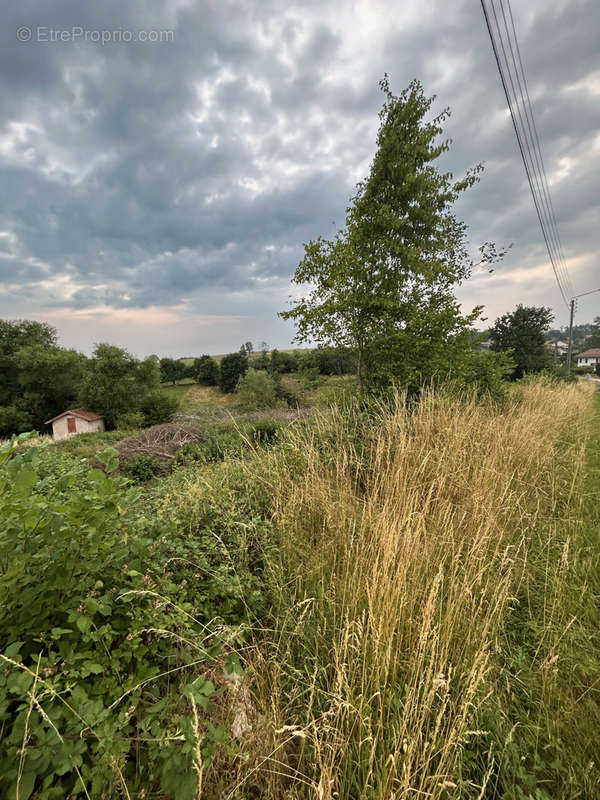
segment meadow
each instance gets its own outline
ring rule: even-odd
[[[536,800],[594,798],[600,794],[597,733],[600,728],[600,579],[599,560],[600,404],[592,383],[563,384],[542,379],[517,383],[502,403],[445,390],[425,392],[416,404],[399,395],[385,401],[361,403],[337,380],[315,389],[310,412],[270,420],[237,412],[232,401],[215,402],[216,390],[177,384],[182,413],[203,429],[199,441],[184,444],[167,473],[137,487],[119,474],[118,447],[123,432],[106,433],[90,444],[83,435],[61,445],[5,447],[0,476],[4,511],[0,542],[3,656],[0,671],[0,787],[7,798],[83,797],[280,799],[501,798]]]

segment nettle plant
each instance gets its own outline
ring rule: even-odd
[[[118,452],[109,449],[98,457],[103,469],[85,470],[79,465],[50,474],[43,468],[44,447],[21,447],[28,433],[0,448],[0,740],[0,796],[10,798],[108,797],[152,788],[180,800],[196,797],[203,774],[218,747],[232,747],[224,726],[215,723],[211,701],[220,691],[214,676],[237,667],[232,655],[225,666],[223,623],[218,638],[206,623],[217,615],[197,602],[185,575],[190,574],[190,562],[201,557],[178,539],[169,524],[152,522],[142,515],[139,490],[117,474]],[[239,587],[198,574],[193,592],[211,598],[235,620],[239,602]],[[175,557],[182,563],[176,576],[164,566]]]

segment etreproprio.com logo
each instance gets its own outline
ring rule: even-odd
[[[89,42],[103,45],[135,42],[148,43],[174,42],[174,31],[170,30],[117,28],[113,29],[90,29],[79,26],[73,26],[69,28],[56,28],[49,26],[22,26],[16,29],[16,37],[19,42],[57,43],[80,42]]]

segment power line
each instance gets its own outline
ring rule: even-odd
[[[518,59],[518,63],[526,98],[525,110],[528,110],[536,148],[538,155],[546,201],[553,227],[554,235],[564,276],[571,296],[574,292],[564,254],[556,219],[552,198],[549,190],[547,176],[541,146],[531,102],[520,49],[516,33],[510,0],[507,0],[512,32]],[[500,0],[506,29],[510,40],[503,4]]]
[[[520,76],[515,57],[515,50],[519,47],[515,37],[515,48],[513,46],[502,0],[498,0],[504,23],[506,38],[512,61],[512,70],[494,0],[490,0],[491,7],[504,64],[500,63],[501,75],[504,79],[505,91],[521,150],[536,208],[557,281],[565,300],[565,289],[568,293],[570,281],[562,258],[555,216],[549,200],[549,192],[539,144],[539,135],[535,140],[533,133],[533,114],[530,103],[525,102],[523,88],[527,89],[523,70]],[[509,82],[512,90],[512,97],[508,86]],[[513,71],[516,77],[513,81]],[[499,56],[498,48],[495,53]]]
[[[532,195],[537,206],[552,264],[563,298],[566,302],[565,292],[569,293],[569,281],[565,266],[561,259],[556,221],[549,203],[549,190],[542,171],[543,160],[539,149],[532,132],[533,113],[530,104],[526,104],[521,79],[515,57],[515,50],[518,44],[515,36],[515,49],[513,46],[502,0],[498,0],[505,28],[506,38],[512,61],[512,71],[495,5],[495,0],[490,0],[501,49],[513,96],[514,104],[511,108],[511,114],[525,150],[529,158],[529,177],[533,177],[535,187],[531,184]],[[518,91],[513,81],[512,72],[514,72]],[[523,114],[527,128],[523,122]]]
[[[572,293],[570,279],[564,259],[553,206],[551,202],[545,169],[527,86],[510,6],[510,0],[506,0],[508,6],[515,42],[513,47],[503,1],[499,0],[499,6],[506,32],[507,47],[505,44],[494,0],[488,0],[493,16],[494,27],[485,0],[480,0],[498,70],[508,105],[524,167],[540,225],[557,284],[565,304],[569,307],[567,296]],[[513,72],[511,69],[507,46],[513,65]],[[519,60],[520,70],[517,66],[515,51]]]
[[[534,145],[534,151],[537,166],[541,179],[543,196],[550,221],[555,245],[564,281],[572,297],[573,290],[564,255],[551,196],[549,189],[546,171],[542,153],[540,141],[534,116],[522,59],[514,22],[510,0],[506,0],[511,24],[512,36],[518,60],[518,69],[514,53],[503,2],[503,0],[499,0],[512,58],[519,87],[530,137]]]

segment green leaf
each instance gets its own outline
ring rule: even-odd
[[[54,639],[58,639],[64,634],[68,634],[73,632],[72,629],[68,629],[59,627],[55,627],[51,629],[51,634]]]
[[[87,474],[89,479],[94,482],[106,482],[106,476],[104,472],[99,469],[95,468],[90,470]]]
[[[92,624],[92,620],[88,617],[83,615],[77,616],[76,622],[77,628],[82,632],[86,632],[90,630]]]
[[[15,486],[19,491],[25,492],[32,488],[37,483],[38,477],[34,471],[27,467],[22,467],[18,471],[14,480]]]
[[[20,641],[11,643],[4,652],[4,655],[8,658],[15,659],[18,655],[20,650],[24,643],[24,642]]]
[[[18,796],[17,793],[17,786],[15,783],[15,791],[14,796],[19,798],[19,800],[28,800],[32,793],[34,788],[36,777],[35,773],[31,772],[24,772],[18,785]]]
[[[105,666],[97,662],[88,661],[84,661],[82,665],[82,669],[88,673],[86,674],[102,674],[105,670]]]
[[[108,449],[98,454],[97,457],[98,461],[104,465],[107,473],[112,473],[118,468],[119,462],[119,456],[118,451],[114,448],[108,448]]]

